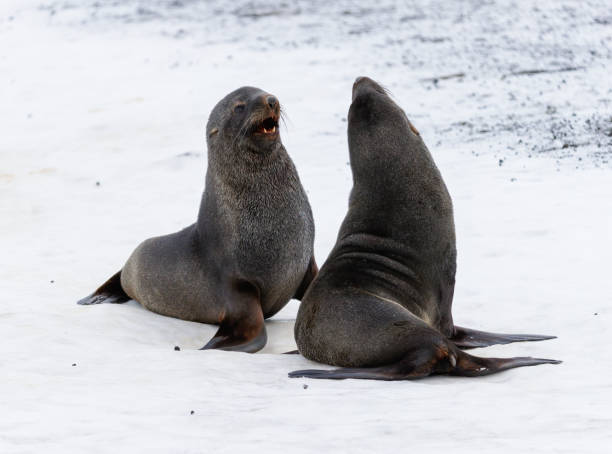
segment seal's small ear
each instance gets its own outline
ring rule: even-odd
[[[213,137],[212,136],[218,133],[219,129],[216,127],[212,129],[211,130],[209,133],[209,137]]]
[[[420,136],[420,134],[419,132],[413,124],[408,120],[408,124],[410,129],[415,135]]]

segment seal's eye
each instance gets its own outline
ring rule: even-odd
[[[239,103],[234,106],[234,112],[239,113],[243,112],[245,109],[245,104],[243,103]]]

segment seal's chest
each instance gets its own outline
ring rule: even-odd
[[[306,265],[312,253],[312,221],[309,216],[295,209],[289,209],[285,206],[278,210],[271,210],[267,207],[241,218],[241,222],[237,227],[237,239],[235,253],[240,258],[238,261],[246,274],[256,274],[263,279],[275,279],[286,278],[285,274],[292,274],[298,269]]]
[[[270,272],[277,268],[282,268],[297,259],[296,254],[301,255],[300,251],[307,249],[310,241],[308,225],[296,219],[289,223],[287,219],[279,218],[243,227],[237,246],[237,253],[243,257],[243,263],[256,263],[259,269],[267,268]]]

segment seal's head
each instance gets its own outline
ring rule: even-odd
[[[369,92],[374,92],[380,95],[387,96],[388,94],[387,90],[375,81],[365,76],[360,76],[362,77],[357,77],[353,85],[352,92],[352,100],[354,101],[357,96],[366,94]]]
[[[368,77],[363,76],[357,78],[353,84],[352,93],[352,102],[351,111],[354,111],[350,118],[354,121],[375,121],[386,115],[396,115],[401,117],[400,125],[406,123],[413,134],[420,137],[420,133],[408,119],[405,113],[391,98],[388,90],[373,80]],[[379,110],[375,115],[373,110]]]
[[[350,161],[354,183],[360,182],[374,187],[380,183],[380,175],[384,175],[389,178],[401,178],[403,182],[406,174],[405,169],[413,167],[410,161],[416,156],[423,153],[428,153],[415,127],[411,124],[402,108],[393,100],[387,89],[368,77],[358,77],[353,84],[352,93],[352,101],[348,115],[348,137]]]
[[[210,115],[207,126],[207,140],[210,150],[218,143],[222,143],[225,150],[230,143],[232,151],[243,152],[265,153],[277,149],[281,144],[278,128],[281,110],[278,98],[258,88],[252,87],[242,87],[229,94],[216,105]]]
[[[355,178],[356,168],[361,164],[366,168],[372,165],[371,160],[385,162],[387,166],[398,141],[402,141],[402,136],[408,128],[407,118],[404,112],[391,98],[386,89],[373,80],[367,77],[358,77],[353,84],[352,95],[352,101],[348,115],[348,127],[349,153],[351,157],[351,166]]]
[[[352,103],[349,112],[349,122],[360,123],[359,127],[366,127],[371,130],[376,125],[382,121],[393,120],[392,117],[401,116],[405,122],[406,118],[404,111],[391,99],[388,90],[373,80],[367,77],[358,77],[353,84],[352,93]]]

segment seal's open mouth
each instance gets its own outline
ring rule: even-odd
[[[278,127],[278,119],[274,117],[269,117],[264,120],[258,125],[258,130],[257,132],[268,135],[273,135],[277,133]]]

